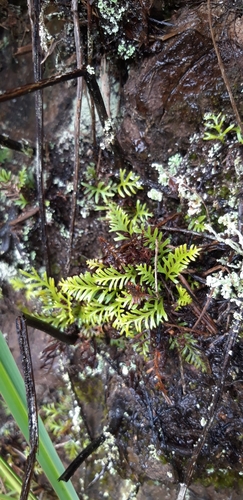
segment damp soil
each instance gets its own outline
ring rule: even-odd
[[[212,299],[205,314],[201,315],[209,294],[204,279],[207,271],[217,265],[217,259],[230,255],[229,247],[183,231],[189,225],[185,222],[189,201],[181,201],[175,177],[184,176],[187,180],[187,191],[199,194],[213,221],[231,209],[231,196],[238,187],[240,196],[240,174],[235,168],[235,159],[242,159],[242,151],[233,134],[213,150],[212,142],[203,141],[203,117],[205,112],[224,113],[228,124],[235,120],[214,49],[208,25],[207,6],[205,2],[148,1],[128,2],[129,21],[124,17],[122,29],[128,40],[135,40],[135,58],[125,62],[116,56],[117,41],[96,29],[94,65],[99,76],[104,54],[108,55],[113,109],[120,109],[116,118],[116,133],[121,149],[119,158],[114,152],[98,149],[103,138],[99,121],[96,117],[97,139],[93,141],[89,106],[82,121],[79,184],[70,276],[85,271],[87,258],[103,258],[102,238],[109,240],[106,224],[85,198],[81,182],[86,180],[87,166],[96,165],[100,179],[116,178],[120,167],[139,173],[144,190],[139,199],[149,204],[156,215],[155,222],[166,224],[165,237],[172,236],[172,244],[197,244],[203,247],[200,261],[189,271],[198,277],[199,287],[195,292],[198,309],[187,307],[179,314],[171,308],[168,323],[151,332],[151,359],[147,360],[135,353],[131,345],[111,346],[112,333],[108,331],[105,338],[81,339],[72,347],[51,342],[47,334],[33,329],[29,331],[39,409],[47,404],[60,402],[60,390],[63,395],[69,393],[62,376],[65,372],[71,385],[74,403],[80,408],[80,448],[101,435],[105,426],[111,430],[113,441],[108,440],[86,460],[74,475],[73,481],[81,499],[122,498],[136,498],[140,500],[177,499],[179,484],[185,481],[188,465],[208,419],[213,396],[220,383],[227,339],[233,312],[226,300]],[[55,280],[66,275],[73,175],[76,84],[73,80],[44,90],[45,151],[44,155],[45,185],[48,218],[47,229],[51,270]],[[243,342],[240,338],[234,348],[228,365],[224,386],[214,416],[213,422],[195,466],[188,498],[229,500],[242,499],[243,453],[242,427],[243,421]],[[0,302],[1,330],[7,334],[9,346],[19,366],[21,362],[16,339],[15,318],[24,300],[22,296],[14,293],[7,281],[9,276],[27,265],[38,269],[43,267],[43,252],[38,211],[27,219],[11,225],[24,211],[18,208],[13,211],[13,200],[7,196],[0,206],[1,278],[3,298]],[[30,27],[26,5],[22,2],[0,2],[0,9],[5,16],[0,28],[1,51],[0,80],[1,92],[33,81]],[[242,116],[243,17],[241,3],[224,1],[211,7],[215,35],[239,111]],[[75,68],[75,52],[71,16],[65,1],[57,17],[46,16],[54,11],[54,4],[50,1],[45,16],[47,28],[57,36],[58,42],[44,64],[44,77]],[[35,115],[34,98],[32,94],[0,104],[1,133],[17,141],[27,141],[30,146],[35,145]],[[169,347],[169,336],[178,320],[192,329],[199,317],[197,341],[207,368],[204,373],[181,360]],[[10,437],[1,437],[1,454],[6,458],[16,448],[23,451],[24,445],[9,416]],[[166,165],[176,153],[181,159],[176,174],[171,174],[167,186],[160,185],[154,163]],[[34,170],[34,158],[13,151],[1,166],[16,174],[22,164]],[[26,191],[30,208],[35,207],[37,194],[35,184]],[[85,10],[83,4],[80,8],[80,25],[84,43],[86,38]],[[147,190],[157,189],[163,197],[160,203],[147,198]],[[46,498],[53,498],[43,479],[39,477],[38,482]],[[70,460],[61,450],[60,454],[66,467]],[[105,102],[105,81],[99,78]],[[1,425],[7,422],[1,407]],[[24,468],[16,455],[16,467]],[[64,433],[59,439],[52,436],[60,446]],[[70,429],[68,439],[74,438]],[[171,24],[160,24],[164,19]]]

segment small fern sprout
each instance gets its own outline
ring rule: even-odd
[[[191,230],[198,232],[204,232],[205,230],[206,215],[202,215],[195,218],[191,218],[190,223],[189,221],[188,229]]]
[[[203,139],[206,140],[218,140],[223,143],[225,142],[226,135],[231,132],[235,132],[238,141],[241,145],[243,143],[243,139],[241,133],[240,127],[234,124],[230,124],[229,126],[224,129],[224,124],[227,117],[220,112],[217,116],[212,113],[206,113],[204,116],[204,122],[205,129],[209,129],[210,131],[205,132]]]
[[[120,181],[117,187],[118,194],[122,197],[129,196],[136,194],[137,190],[142,189],[142,187],[139,183],[140,177],[133,174],[133,172],[130,172],[127,174],[126,170],[120,169],[119,176],[120,174]]]
[[[89,183],[82,182],[82,185],[86,188],[84,192],[88,199],[94,198],[95,203],[96,205],[101,201],[106,204],[109,200],[111,198],[114,196],[114,186],[112,182],[111,181],[106,185],[103,181],[99,181],[97,185],[87,184]]]
[[[169,338],[170,349],[174,349],[178,350],[183,360],[188,363],[194,366],[203,372],[207,371],[206,365],[202,358],[202,356],[197,346],[197,341],[193,336],[188,333],[183,333],[176,337],[174,336]]]
[[[1,168],[0,171],[0,184],[4,184],[2,185],[9,183],[11,179],[11,174],[12,176],[11,172],[6,170],[7,169]]]
[[[188,305],[192,302],[192,298],[191,297],[188,293],[185,288],[184,288],[180,285],[176,285],[176,288],[178,293],[178,297],[176,306],[175,310],[177,311],[178,310],[182,307],[184,307]]]
[[[235,128],[234,124],[229,125],[227,128],[223,129],[224,124],[226,119],[226,116],[221,113],[220,113],[216,116],[215,114],[211,113],[206,113],[204,116],[204,124],[205,128],[211,130],[210,132],[205,132],[203,139],[206,140],[219,140],[224,144],[226,135],[230,132]]]
[[[89,200],[93,198],[96,205],[97,205],[96,209],[99,210],[108,208],[105,206],[99,206],[98,203],[102,202],[106,205],[110,202],[110,198],[114,197],[116,194],[123,198],[132,196],[137,193],[138,190],[143,188],[139,183],[140,177],[135,175],[131,172],[127,173],[125,169],[120,169],[119,174],[119,182],[113,182],[109,180],[108,184],[103,181],[98,181],[98,179],[93,178],[94,183],[90,183],[84,182],[80,183],[85,187],[84,195],[85,194]],[[142,212],[142,208],[145,213],[145,205],[141,206],[141,208],[139,204],[136,208]]]

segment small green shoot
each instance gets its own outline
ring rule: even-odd
[[[191,218],[189,223],[188,225],[188,229],[197,232],[204,232],[205,230],[206,215],[202,215],[195,218]]]
[[[114,195],[113,185],[111,181],[106,185],[103,181],[99,181],[97,185],[94,185],[83,182],[82,185],[86,188],[84,192],[88,199],[94,198],[94,201],[96,205],[101,201],[104,203],[108,202],[109,198],[113,197]]]
[[[243,145],[243,140],[239,126],[235,126],[235,124],[231,124],[224,129],[226,118],[226,116],[221,113],[217,115],[210,113],[206,113],[204,116],[204,123],[205,129],[209,129],[205,133],[203,139],[206,140],[217,140],[223,143],[225,143],[226,136],[231,132],[235,132],[239,143]]]
[[[170,337],[169,340],[170,345],[170,349],[177,349],[184,360],[188,363],[195,366],[195,367],[203,372],[207,370],[206,364],[204,362],[197,347],[197,342],[195,338],[191,335],[186,333],[177,337]]]
[[[0,164],[3,164],[6,160],[10,160],[12,155],[12,153],[10,149],[3,147],[0,146]]]
[[[8,184],[6,183],[10,182],[11,178],[11,172],[6,170],[7,169],[1,168],[0,171],[0,183],[3,184]]]

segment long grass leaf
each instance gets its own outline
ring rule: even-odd
[[[10,499],[11,498],[19,498],[15,496],[17,494],[20,496],[22,485],[22,481],[1,456],[0,458],[0,477],[2,477],[4,481],[4,485],[7,484],[7,487],[11,489],[12,493],[11,492],[12,495],[14,491],[14,497],[8,495],[10,494],[4,495],[0,495],[0,500],[1,500],[2,497]],[[37,497],[30,492],[28,498],[28,500],[37,500]]]
[[[2,333],[0,331],[0,391],[9,409],[26,440],[29,441],[29,435],[25,389],[24,382],[13,357],[7,345]],[[39,449],[37,455],[37,459],[45,474],[52,486],[58,496],[59,500],[78,500],[78,497],[71,483],[58,482],[58,478],[63,472],[64,468],[61,461],[58,456],[55,449],[42,421],[39,416]]]

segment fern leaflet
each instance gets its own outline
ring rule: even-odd
[[[180,308],[190,304],[192,301],[192,299],[188,293],[185,288],[180,285],[176,285],[176,288],[179,296],[177,302],[177,306],[175,310],[179,310]]]
[[[143,307],[138,309],[134,307],[133,310],[124,312],[121,318],[116,318],[113,324],[115,328],[120,328],[121,333],[123,332],[129,335],[130,330],[135,330],[136,332],[140,332],[144,329],[151,329],[155,328],[159,325],[161,321],[167,320],[167,315],[165,311],[163,303],[162,297],[161,299],[148,302]]]
[[[112,182],[109,182],[107,186],[103,181],[99,181],[101,182],[98,182],[97,186],[83,182],[82,181],[82,185],[86,188],[85,189],[84,193],[87,197],[89,201],[93,196],[96,205],[100,200],[101,199],[104,203],[108,203],[110,197],[114,197],[114,186]]]
[[[99,285],[108,285],[108,290],[115,289],[120,289],[124,288],[125,284],[134,277],[135,274],[132,266],[124,268],[125,272],[121,272],[112,267],[107,268],[103,269],[98,268],[95,273],[92,277],[94,282]]]
[[[118,236],[113,239],[116,241],[122,240],[124,239],[128,239],[132,232],[132,229],[131,222],[126,212],[120,207],[112,203],[110,203],[108,207],[107,217],[109,221],[110,232],[116,232]]]
[[[97,295],[98,291],[97,287],[94,281],[93,275],[89,272],[76,276],[69,277],[65,280],[63,279],[60,283],[61,288],[64,293],[68,294],[73,297],[78,301],[88,300],[90,301]]]
[[[134,226],[138,225],[137,224],[137,222],[141,222],[140,223],[144,222],[150,217],[153,215],[148,209],[146,204],[141,204],[140,200],[137,200],[136,203],[135,214],[134,212],[132,221]]]
[[[138,185],[138,180],[139,182],[140,177],[133,174],[133,172],[129,172],[126,176],[126,170],[120,169],[120,182],[117,186],[117,190],[119,195],[124,198],[127,194],[127,196],[131,196],[136,193],[138,189],[142,189],[142,186]]]
[[[173,337],[169,339],[171,349],[178,349],[183,359],[188,363],[194,365],[198,369],[202,370],[204,373],[206,370],[206,366],[201,356],[201,354],[197,348],[197,342],[189,333],[185,333],[178,338]]]
[[[141,285],[144,283],[148,284],[149,285],[153,288],[155,288],[155,283],[154,270],[151,265],[148,265],[146,263],[142,264],[136,265],[136,268],[138,276],[140,276],[139,281]]]
[[[165,274],[166,279],[170,279],[172,282],[176,283],[178,282],[177,278],[180,273],[187,268],[190,261],[194,261],[199,255],[200,249],[193,244],[188,250],[186,244],[176,247],[174,253],[170,253],[165,257],[162,258],[164,264],[163,267],[159,261],[158,266],[158,272]]]

